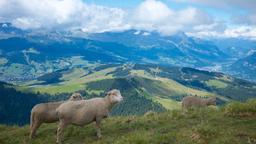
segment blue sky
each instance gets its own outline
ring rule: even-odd
[[[58,30],[75,32],[80,31],[86,33],[92,33],[110,31],[123,31],[133,29],[159,32],[164,35],[171,35],[177,32],[182,31],[189,35],[199,37],[242,37],[256,40],[256,0],[125,0],[43,0],[45,1],[37,0],[0,0],[0,22],[10,22],[15,26],[22,29],[41,30]]]

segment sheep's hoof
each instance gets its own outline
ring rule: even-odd
[[[30,135],[30,139],[33,139],[37,136],[34,135]]]

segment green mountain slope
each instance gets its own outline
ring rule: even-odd
[[[198,70],[190,68],[185,68],[162,66],[137,64],[133,64],[124,64],[98,65],[94,67],[81,67],[70,70],[66,70],[48,74],[41,77],[36,81],[31,81],[25,85],[25,90],[29,90],[35,92],[54,94],[59,93],[69,93],[80,90],[85,91],[88,93],[94,93],[99,94],[114,88],[120,89],[124,96],[128,99],[135,94],[141,97],[143,97],[156,103],[159,103],[167,109],[175,109],[180,108],[180,102],[184,96],[191,95],[195,95],[203,97],[209,97],[214,96],[218,97],[218,103],[220,104],[231,100],[246,101],[247,99],[256,97],[256,84],[242,80],[220,73],[211,72]]]
[[[116,117],[112,117],[104,120],[102,124],[102,132],[103,136],[100,140],[96,138],[96,133],[94,123],[83,127],[71,126],[66,129],[64,133],[64,139],[65,143],[76,143],[104,144],[108,143],[115,144],[150,144],[148,143],[157,144],[169,143],[178,144],[192,144],[190,143],[199,144],[218,144],[223,143],[227,144],[256,143],[256,118],[255,107],[256,101],[252,100],[245,103],[232,103],[222,108],[218,109],[211,108],[195,109],[190,110],[185,113],[179,110],[170,111],[162,113],[149,113],[143,116]],[[29,140],[29,126],[20,127],[0,125],[0,143],[9,144],[14,144],[18,143],[22,144],[33,143],[40,144],[51,143],[55,143],[56,139],[56,134],[57,124],[44,124],[38,131],[37,139]]]
[[[218,73],[196,70],[197,69],[173,67],[149,65],[136,64],[126,64],[122,65],[118,64],[111,64],[109,65],[90,65],[86,67],[77,67],[72,69],[62,70],[47,74],[25,84],[19,86],[9,85],[10,89],[3,85],[0,85],[1,94],[0,111],[4,116],[1,120],[1,123],[10,124],[25,124],[29,122],[29,116],[31,108],[36,104],[42,102],[65,100],[74,92],[78,91],[83,94],[84,98],[87,99],[94,97],[102,97],[106,91],[116,88],[121,90],[121,92],[125,100],[113,109],[111,115],[142,115],[147,112],[150,111],[162,112],[167,110],[180,109],[181,107],[181,101],[184,96],[191,95],[196,95],[202,97],[209,97],[216,96],[218,106],[229,101],[245,101],[248,99],[256,97],[256,85],[247,81],[237,79],[221,73]],[[16,113],[16,109],[22,111],[22,114],[18,115]]]

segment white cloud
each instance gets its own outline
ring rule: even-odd
[[[124,10],[117,8],[110,8],[101,6],[93,5],[88,5],[80,0],[25,0],[18,0],[20,1],[12,0],[1,0],[0,4],[4,9],[0,9],[0,13],[1,21],[7,21],[11,22],[16,26],[23,29],[53,29],[72,29],[76,28],[81,29],[88,32],[97,32],[107,30],[123,29],[128,26],[123,22],[126,12]]]
[[[163,2],[155,0],[147,0],[143,2],[135,9],[133,13],[130,25],[136,29],[141,29],[153,31],[157,31],[165,35],[169,35],[177,32],[178,31],[182,31],[189,30],[192,26],[200,24],[208,24],[212,22],[213,22],[212,18],[207,14],[195,8],[191,7],[177,11],[173,10],[163,3]]]
[[[156,31],[164,35],[170,35],[180,31],[184,31],[190,35],[199,36],[223,36],[238,37],[242,36],[250,38],[255,38],[255,27],[248,27],[249,29],[245,31],[245,28],[239,27],[242,29],[234,28],[228,28],[225,23],[216,21],[215,19],[206,13],[194,7],[188,7],[183,9],[177,10],[172,9],[160,0],[146,0],[142,2],[136,7],[133,9],[126,10],[119,8],[115,8],[89,4],[81,0],[4,0],[0,0],[0,22],[11,22],[13,25],[22,29],[45,30],[69,30],[71,31],[80,30],[84,32],[92,33],[108,31],[119,31],[132,29],[152,31]],[[214,1],[204,0],[206,1],[198,0],[193,0],[190,2],[217,5],[226,5],[229,0],[224,1],[224,4]],[[249,22],[255,24],[255,15],[249,15],[243,18]],[[242,4],[242,7],[249,7],[254,6],[254,2],[253,4]],[[238,4],[239,0],[234,0],[234,4]]]
[[[177,11],[173,10],[159,0],[145,0],[133,10],[125,10],[118,8],[113,8],[96,5],[89,5],[81,0],[43,0],[45,1],[37,0],[1,0],[0,5],[5,8],[0,10],[0,20],[13,22],[14,26],[24,29],[45,29],[54,30],[63,29],[67,30],[80,29],[84,32],[92,32],[115,31],[130,29],[130,28],[152,31],[157,31],[163,34],[172,34],[178,31],[187,30],[192,26],[200,24],[206,24],[212,21],[211,17],[195,8],[190,7],[182,10]]]
[[[256,41],[256,27],[244,26],[240,26],[242,27],[239,27],[231,29],[232,28],[228,29],[227,29],[224,31],[224,35],[227,37],[241,37],[255,39]]]
[[[217,22],[217,21],[210,24],[198,25],[197,25],[192,28],[194,30],[191,30],[195,32],[206,31],[210,31],[223,32],[227,27],[225,23],[223,22]]]
[[[135,17],[135,20],[138,22],[142,22],[149,23],[153,24],[160,23],[160,24],[166,21],[169,17],[173,15],[174,12],[170,9],[163,3],[161,1],[151,0],[147,0],[143,2],[136,8],[136,9],[134,13]]]
[[[216,31],[213,29],[206,29],[201,31],[195,32],[188,32],[187,34],[191,36],[202,38],[243,38],[247,39],[256,40],[256,26],[238,26],[240,27],[228,28],[227,28],[223,31]]]
[[[12,21],[12,23],[13,25],[22,29],[33,29],[40,28],[41,26],[41,24],[33,19],[28,18],[24,17],[20,17],[22,18],[18,18]]]

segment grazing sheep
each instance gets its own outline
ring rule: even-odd
[[[216,97],[212,97],[207,99],[203,99],[199,97],[193,96],[188,96],[184,98],[183,97],[182,104],[182,109],[187,108],[194,106],[202,107],[212,105],[216,105]]]
[[[58,117],[56,111],[56,109],[65,101],[61,101],[59,102],[55,102],[43,103],[35,105],[31,111],[30,124],[30,136],[31,140],[34,136],[35,137],[36,130],[39,128],[42,123],[52,123],[58,121]],[[69,100],[72,101],[82,100],[83,99],[80,93],[75,93],[70,96]]]
[[[60,123],[57,132],[57,143],[62,143],[64,129],[70,124],[81,126],[91,123],[95,121],[96,123],[97,137],[99,138],[101,137],[100,124],[102,119],[107,117],[110,111],[114,105],[122,101],[123,99],[119,90],[114,89],[114,90],[109,91],[105,97],[103,98],[93,98],[88,100],[74,101],[69,101],[62,104],[56,110],[58,114]]]
[[[81,94],[79,93],[73,93],[70,97],[69,99],[70,101],[83,100],[83,98]]]

